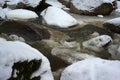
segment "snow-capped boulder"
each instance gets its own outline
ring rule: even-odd
[[[120,17],[119,17],[117,18],[116,18],[109,20],[105,22],[104,22],[103,26],[109,30],[113,32],[118,33],[120,34]]]
[[[104,48],[108,46],[108,45],[112,40],[112,38],[110,36],[106,35],[102,35],[91,39],[87,41],[84,41],[82,45],[83,45],[83,47],[96,51],[100,51],[105,49]]]
[[[51,71],[50,64],[47,58],[40,53],[39,51],[24,43],[17,41],[11,42],[13,41],[7,41],[4,39],[0,38],[0,48],[1,46],[0,51],[0,80],[9,80],[7,79],[14,80],[21,80],[19,79],[26,80],[53,80],[52,72]]]
[[[115,80],[113,79],[117,80],[120,80],[120,75],[119,77],[120,73],[120,61],[116,61],[106,60],[98,58],[91,58],[93,59],[88,59],[81,61],[80,61],[69,66],[63,71],[61,76],[60,80]]]
[[[7,19],[15,20],[19,20],[30,19],[37,18],[39,16],[34,12],[29,10],[21,9],[17,9],[9,11],[6,15],[7,17]]]
[[[61,9],[56,7],[48,7],[48,8],[44,10],[41,14],[41,15],[43,18],[43,23],[50,26],[57,26],[61,28],[68,28],[72,26],[74,26],[78,24],[77,20],[67,13]]]
[[[71,0],[70,11],[74,13],[88,15],[109,15],[116,7],[116,0]]]

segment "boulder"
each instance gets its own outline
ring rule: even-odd
[[[48,7],[48,8],[44,10],[41,14],[41,15],[43,18],[43,24],[50,26],[56,26],[62,28],[68,28],[72,26],[74,26],[78,24],[77,20],[67,13],[61,9],[56,7]]]
[[[70,7],[70,11],[74,13],[86,15],[109,15],[116,7],[116,0],[72,0],[71,3]]]
[[[41,26],[39,26],[30,22],[22,21],[4,21],[0,26],[0,35],[2,33],[7,35],[8,36],[13,35],[17,35],[19,37],[25,38],[23,39],[28,42],[29,41],[36,41],[44,39],[49,39],[50,38],[50,34],[48,30]]]
[[[60,80],[115,80],[113,79],[119,80],[120,78],[120,69],[119,71],[120,67],[120,61],[116,61],[106,60],[98,58],[90,58],[92,59],[88,59],[81,61],[80,61],[69,66],[62,72]]]
[[[111,41],[112,43],[112,38],[110,36],[106,35],[102,35],[91,39],[87,41],[84,41],[82,45],[83,45],[83,47],[94,50],[95,51],[100,51],[104,49],[104,48],[109,46],[108,45]]]
[[[67,5],[65,6],[70,7],[70,1],[72,0],[57,0],[60,2],[64,5]]]
[[[24,43],[17,41],[7,41],[4,39],[0,38],[0,48],[1,46],[0,51],[0,79],[3,80],[53,80],[53,76],[51,70],[50,64],[48,60],[45,56],[42,55],[42,53],[28,45]]]
[[[107,21],[104,22],[103,26],[107,29],[115,33],[119,33],[120,35],[120,17],[112,19],[111,19]]]
[[[7,19],[14,20],[24,20],[37,18],[39,16],[34,12],[29,10],[21,9],[14,9],[16,10],[12,10],[7,13],[6,14]]]

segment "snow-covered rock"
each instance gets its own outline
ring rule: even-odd
[[[103,26],[108,29],[112,31],[112,32],[119,33],[120,33],[120,17],[116,17],[118,18],[111,19],[107,21],[104,22]]]
[[[26,44],[21,42],[15,41],[13,43],[12,41],[6,41],[5,39],[0,38],[0,80],[7,80],[8,79],[11,78],[11,79],[16,79],[19,80],[19,77],[20,79],[22,78],[23,79],[26,80],[27,79],[27,80],[31,80],[31,78],[38,77],[40,78],[40,80],[53,80],[53,77],[51,72],[50,64],[48,60],[45,56],[43,56],[39,51]],[[34,66],[34,67],[32,67],[31,69],[28,69],[28,65],[30,66],[30,63],[32,63],[31,66]],[[29,75],[29,73],[31,73],[31,71],[30,70],[33,70],[34,72],[32,72],[32,74]],[[29,72],[26,72],[26,74],[24,75],[24,72],[28,70]],[[22,70],[20,69],[20,71],[18,71],[19,70],[19,67],[22,68]],[[35,66],[38,66],[37,70],[36,69]],[[21,66],[20,65],[17,65],[21,63]],[[35,62],[32,62],[32,61],[35,61]],[[26,63],[28,63],[28,65]],[[14,68],[16,68],[15,70]],[[35,65],[36,62],[36,65]],[[19,67],[16,67],[19,66]],[[39,62],[39,61],[41,61]],[[29,62],[31,62],[29,63]],[[22,63],[24,63],[22,64]],[[25,66],[23,67],[23,66]],[[26,64],[26,65],[25,64]],[[29,67],[30,68],[30,67]],[[23,75],[22,75],[23,74]],[[38,80],[38,79],[37,80]]]
[[[77,20],[67,13],[61,9],[60,8],[52,7],[48,7],[48,8],[44,10],[41,14],[41,15],[43,18],[44,25],[45,24],[52,26],[57,26],[62,28],[66,28],[77,25],[78,24]]]
[[[116,5],[116,1],[114,0],[71,0],[71,4],[70,9],[71,12],[80,14],[91,15],[106,15],[111,13],[114,9]]]
[[[6,13],[8,13],[8,11],[12,10],[8,8],[4,8],[4,10],[1,6],[0,8],[0,18],[5,19],[6,19]]]
[[[7,17],[7,19],[15,20],[19,20],[30,19],[37,18],[39,16],[34,12],[29,10],[21,9],[17,9],[9,11],[6,15]]]
[[[60,8],[64,8],[65,6],[61,4],[61,3],[56,0],[46,0],[46,4],[47,3],[53,6]]]
[[[4,11],[0,6],[0,18],[5,19],[5,15]]]
[[[81,61],[80,61],[69,66],[63,71],[61,76],[60,80],[115,80],[113,79],[117,80],[120,80],[120,75],[119,77],[120,73],[120,61],[116,61],[106,60],[98,58],[91,58],[93,59],[88,59]]]
[[[96,51],[100,51],[104,49],[104,47],[106,47],[112,40],[112,38],[110,36],[106,35],[102,35],[91,39],[87,41],[84,41],[83,43],[83,47]]]

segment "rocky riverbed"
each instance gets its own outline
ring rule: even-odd
[[[87,79],[94,80],[114,80],[115,77],[117,77],[116,80],[119,80],[120,70],[119,72],[120,66],[120,22],[119,24],[120,19],[119,7],[114,9],[114,6],[117,6],[117,4],[112,7],[109,1],[106,5],[111,6],[111,11],[106,11],[103,13],[109,13],[109,15],[103,14],[98,14],[102,6],[98,8],[96,6],[94,12],[90,13],[89,14],[87,10],[84,14],[82,8],[78,9],[79,11],[73,12],[74,4],[76,0],[71,1],[72,6],[70,8],[70,2],[65,4],[68,8],[61,4],[65,0],[59,0],[61,3],[56,0],[54,1],[48,0],[48,2],[44,2],[44,0],[40,0],[32,2],[28,0],[21,2],[17,2],[12,5],[12,1],[7,3],[7,8],[4,8],[6,3],[1,1],[0,14],[1,19],[0,22],[0,76],[0,80],[89,80]],[[55,3],[60,4],[57,6],[51,4]],[[110,0],[114,2],[116,0]],[[119,3],[119,1],[115,3]],[[24,12],[24,14],[21,13]],[[67,0],[70,1],[72,0]]]

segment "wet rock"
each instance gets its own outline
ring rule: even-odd
[[[95,31],[96,32],[100,35],[108,35],[112,37],[113,35],[113,33],[105,29],[92,25],[84,25],[86,26],[75,28],[63,29],[59,29],[59,28],[56,30],[60,30],[60,31],[65,33],[72,38],[79,42],[82,42],[87,40],[91,38],[91,33],[92,35]]]
[[[104,22],[103,26],[107,29],[115,33],[119,33],[120,35],[120,22],[119,24],[120,18],[118,18],[120,17],[109,20],[105,22]]]
[[[120,40],[120,35],[118,34],[114,34],[114,38],[112,43],[110,44],[108,48],[108,51],[111,55],[112,60],[113,59],[120,60],[120,42],[119,44]]]
[[[64,5],[67,5],[65,6],[70,7],[70,1],[72,0],[57,0],[60,2]]]
[[[20,37],[22,37],[26,40],[24,41],[35,41],[43,39],[49,39],[50,38],[50,34],[47,29],[45,29],[42,27],[32,23],[24,21],[7,21],[3,22],[0,26],[0,33],[3,33],[8,35],[8,36],[12,34],[12,35],[16,35]]]
[[[83,1],[78,0],[80,1],[74,0],[71,1],[70,11],[74,13],[86,15],[109,15],[116,7],[116,1],[115,0],[113,1],[103,2],[105,1],[99,0],[95,1],[93,0],[89,2],[89,0],[88,1],[86,0],[81,0]]]

